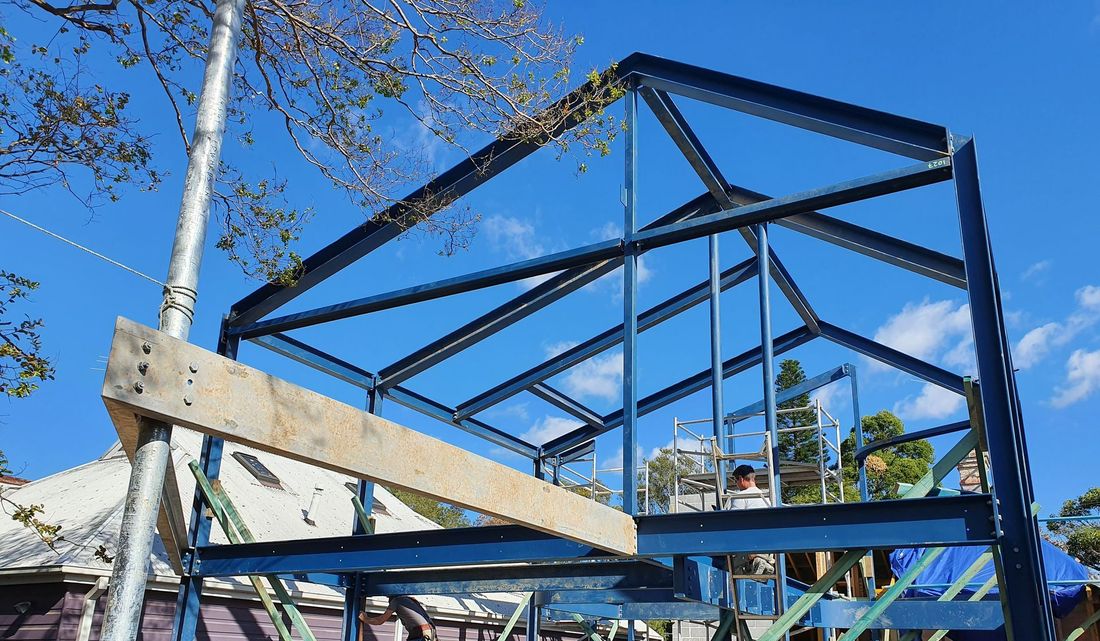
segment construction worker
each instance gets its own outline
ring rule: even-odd
[[[436,629],[433,621],[421,603],[411,596],[390,596],[386,611],[375,617],[367,617],[365,613],[360,613],[359,617],[361,622],[366,625],[375,626],[384,624],[396,613],[401,625],[405,628],[407,635],[407,641],[433,641],[437,639]],[[361,626],[359,633],[359,641],[363,640],[363,630]]]
[[[771,503],[761,490],[756,485],[754,468],[750,465],[742,464],[734,469],[733,476],[737,489],[731,493],[730,509],[748,509],[767,508],[771,507]],[[766,575],[775,573],[774,557],[770,555],[746,554],[734,556],[735,567],[732,572],[739,575]]]

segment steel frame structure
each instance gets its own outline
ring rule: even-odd
[[[770,368],[776,356],[820,337],[963,395],[964,378],[821,319],[769,243],[769,225],[776,224],[966,291],[971,309],[984,424],[975,428],[988,449],[995,486],[986,494],[728,512],[637,516],[638,557],[618,558],[577,543],[516,526],[366,536],[358,522],[348,537],[217,546],[209,544],[210,524],[201,495],[194,501],[173,638],[193,640],[204,577],[261,574],[336,575],[347,590],[344,639],[356,639],[361,595],[530,589],[541,594],[529,606],[527,637],[537,636],[541,607],[567,607],[598,616],[702,618],[729,606],[728,577],[721,568],[699,559],[734,553],[877,549],[911,546],[994,545],[1001,550],[1003,619],[1011,639],[1052,640],[1054,632],[1036,523],[1029,512],[1033,497],[1023,425],[979,183],[975,142],[939,126],[636,52],[618,64],[613,74],[625,87],[626,153],[623,237],[496,268],[272,318],[273,312],[402,233],[409,219],[400,202],[307,258],[297,286],[264,285],[234,304],[224,318],[218,353],[234,359],[245,339],[363,389],[372,414],[386,398],[531,459],[534,474],[542,477],[544,459],[564,460],[589,450],[598,436],[621,428],[625,470],[635,469],[638,418],[710,386],[716,416],[723,416],[721,381],[760,364],[763,370],[763,412],[774,433],[776,397]],[[700,101],[918,160],[918,164],[776,199],[727,182],[671,96]],[[624,322],[453,407],[406,388],[407,380],[620,267],[624,266]],[[550,279],[381,369],[367,370],[286,335],[296,329],[547,274]],[[962,259],[821,214],[818,210],[945,181],[954,181],[961,231]],[[712,366],[673,385],[639,398],[637,334],[705,301],[711,305]],[[707,191],[644,226],[638,223],[636,179],[638,98],[645,102],[696,172]],[[637,261],[646,250],[706,236],[711,238],[711,278],[648,309],[637,308]],[[623,408],[602,416],[546,384],[548,378],[621,343],[624,351]],[[582,426],[539,447],[476,418],[482,411],[527,390],[582,421]],[[430,192],[448,203],[498,175],[548,142],[500,138],[435,178],[405,200]],[[719,293],[756,277],[760,289],[760,346],[723,360],[718,323]],[[898,603],[912,627],[939,628],[968,603]],[[731,230],[742,236],[754,256],[720,272],[715,236]],[[800,316],[801,325],[773,337],[769,287],[772,281]],[[219,475],[223,442],[207,436],[199,467],[211,480]],[[624,511],[636,515],[636,477],[623,474]],[[823,627],[842,627],[841,608],[810,613]],[[369,511],[373,486],[360,482],[359,497]],[[583,117],[579,111],[561,129],[577,126]],[[865,455],[857,407],[855,429]]]

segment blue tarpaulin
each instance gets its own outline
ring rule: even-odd
[[[918,586],[949,584],[961,576],[986,549],[974,546],[949,548],[918,576],[914,584],[919,587],[905,592],[905,598],[936,598],[943,594],[945,587],[923,588]],[[1042,549],[1047,581],[1083,580],[1090,578],[1089,569],[1049,542],[1042,541]],[[1084,585],[1050,586],[1051,605],[1056,617],[1063,617],[1075,607],[1082,597],[1084,590]],[[894,550],[889,557],[891,567],[895,576],[900,576],[924,554],[924,548]],[[1003,627],[1000,631],[986,632],[973,631],[953,633],[950,638],[960,641],[991,641],[1005,638]],[[995,574],[994,566],[991,561],[971,580],[969,586],[955,599],[964,600]],[[995,586],[987,598],[997,598],[997,590]]]

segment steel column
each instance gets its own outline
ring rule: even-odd
[[[713,435],[720,446],[723,442],[724,432],[724,413],[723,390],[724,381],[722,369],[719,272],[719,235],[713,235],[708,238],[710,281],[710,335],[712,410]],[[717,480],[716,490],[717,496],[717,505],[720,510],[723,505],[723,497],[726,491],[725,462],[718,459],[716,472]],[[678,454],[674,453],[673,457],[674,463],[678,460]]]
[[[770,295],[770,279],[759,276],[759,307],[761,334],[763,393],[765,424],[770,440],[769,462],[771,475],[770,482],[774,503],[773,507],[782,507],[783,503],[779,453],[780,445],[777,422],[777,408],[775,392],[774,363],[774,346],[772,338]],[[786,554],[781,552],[776,555],[778,576],[776,588],[776,615],[782,614],[786,607]],[[757,255],[759,262],[758,271],[762,274],[767,273],[767,266],[770,260],[770,253],[767,222],[756,226],[755,231],[758,243]]]
[[[359,617],[363,610],[363,603],[365,595],[363,575],[358,573],[347,576],[342,623],[342,641],[359,641],[361,624]],[[374,482],[359,480],[357,484],[357,497],[364,508],[364,512],[368,515],[373,511]],[[367,411],[372,414],[378,414],[380,407],[380,398],[376,389],[372,388],[367,395]],[[359,536],[371,534],[364,526],[361,519],[357,517],[353,517],[352,533]]]
[[[200,611],[200,606],[203,587],[203,578],[197,575],[194,552],[181,578],[173,624],[172,641],[191,641],[195,638]],[[188,544],[192,550],[209,544],[212,521],[207,515],[207,506],[200,487],[196,487],[189,521]],[[203,435],[198,465],[206,478],[213,480],[219,477],[224,445],[224,439]],[[236,359],[240,340],[228,335],[228,318],[223,318],[218,348],[218,353],[230,359]]]
[[[634,242],[637,220],[637,106],[638,94],[636,86],[630,86],[624,99],[626,107],[625,122],[627,128],[625,141],[624,214],[623,230],[626,249],[624,256],[624,271],[623,308],[624,312],[623,337],[623,509],[626,514],[636,515],[638,511],[637,446],[637,420],[638,416],[637,393],[637,345],[638,325],[637,302],[637,278],[638,256],[637,247]]]
[[[1015,397],[1015,383],[1008,344],[1005,340],[1003,315],[984,208],[982,203],[974,140],[967,140],[953,155],[957,165],[956,188],[969,297],[988,446],[1001,522],[1000,546],[1004,565],[1005,583],[1002,587],[1006,605],[1005,625],[1010,639],[1054,641],[1055,635],[1037,524],[1031,516],[1030,474],[1027,465],[1026,443]]]

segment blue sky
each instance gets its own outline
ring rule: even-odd
[[[1038,499],[1047,512],[1096,483],[1088,471],[1100,451],[1095,436],[1100,394],[1100,271],[1095,267],[1100,135],[1094,110],[1100,99],[1100,2],[1082,1],[1054,5],[954,3],[770,3],[751,8],[724,3],[695,4],[689,12],[677,3],[554,3],[546,14],[586,38],[575,68],[583,70],[642,51],[940,124],[977,138],[983,190],[1012,338]],[[99,456],[116,438],[98,395],[115,315],[155,325],[159,288],[5,219],[0,219],[0,266],[43,281],[26,313],[47,318],[45,349],[56,361],[59,376],[29,399],[0,403],[0,446],[25,477],[39,477]],[[418,233],[391,244],[294,302],[285,311],[299,310],[566,249],[618,234],[621,221],[622,146],[609,157],[589,162],[590,172],[578,177],[574,162],[540,152],[473,194],[466,203],[484,219],[470,250],[450,258],[437,256],[438,242]],[[973,373],[966,302],[963,292],[777,228],[773,245],[823,318],[963,374]],[[0,198],[1,206],[160,279],[165,273],[184,167],[164,103],[140,72],[122,73],[104,64],[102,80],[132,92],[143,122],[157,132],[169,177],[157,194],[130,193],[122,202],[90,213],[59,192]],[[681,99],[677,101],[729,180],[777,196],[902,166],[914,161]],[[409,381],[407,386],[451,405],[621,321],[621,285],[607,278]],[[295,336],[375,371],[524,290],[524,284],[509,285],[300,331]],[[897,411],[911,430],[964,418],[960,401],[821,340],[792,352],[810,376],[847,361],[860,367],[863,412]],[[953,194],[948,183],[834,209],[832,215],[959,256],[960,252]],[[640,396],[708,367],[707,308],[701,305],[640,338]],[[704,190],[645,107],[639,123],[639,205],[642,224]],[[308,254],[364,218],[308,168],[288,157],[279,168],[291,181],[291,202],[318,210],[302,241]],[[640,293],[642,309],[706,278],[706,242],[697,240],[646,254]],[[212,349],[218,321],[230,304],[255,287],[212,246],[206,256],[193,341]],[[553,379],[554,384],[603,413],[622,402],[614,350]],[[537,399],[523,394],[482,415],[487,422],[538,442],[570,426],[564,415]],[[758,341],[755,282],[723,294],[724,356],[738,354]],[[363,404],[361,393],[248,345],[240,352],[243,361],[353,404]],[[672,419],[709,416],[709,391],[644,417],[639,441],[645,455],[671,440]],[[526,464],[475,438],[387,403],[383,415],[526,470]],[[425,150],[440,169],[458,160],[457,152],[427,142],[414,125],[394,118],[389,135]],[[727,411],[760,397],[760,371],[756,368],[725,383]],[[264,167],[280,143],[262,138],[251,151],[227,141],[225,154],[247,166]],[[722,265],[729,266],[751,255],[738,234],[721,237]],[[795,328],[798,319],[773,288],[775,334]],[[621,454],[616,432],[598,440],[599,462],[613,464]],[[842,392],[825,398],[846,429],[851,425],[849,401]]]

